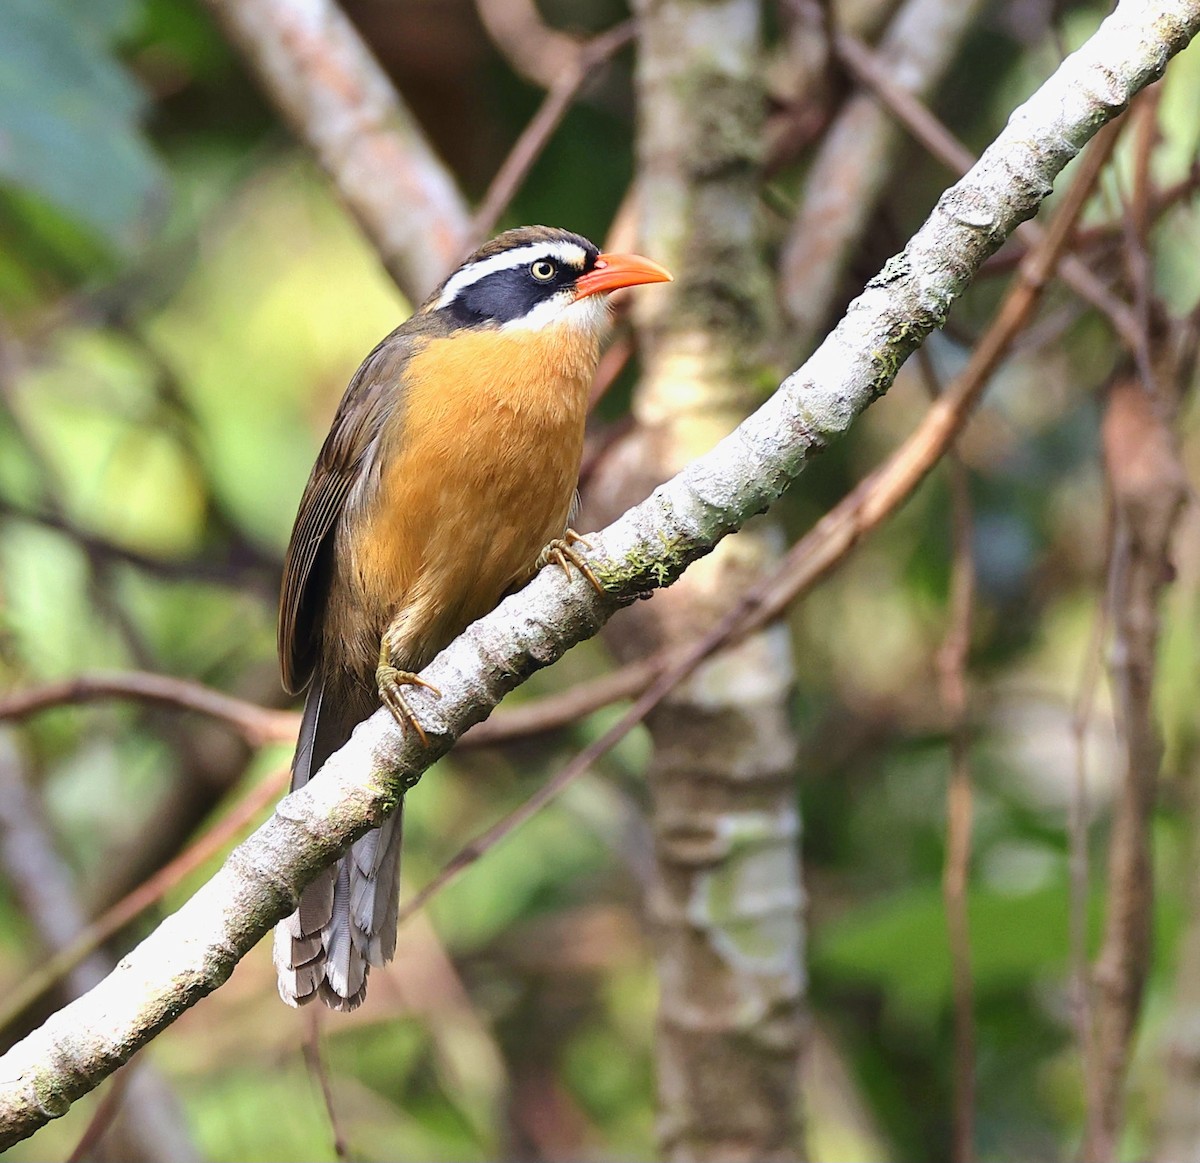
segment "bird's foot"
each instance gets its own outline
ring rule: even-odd
[[[571,567],[573,564],[589,582],[597,592],[603,595],[605,590],[588,563],[573,547],[577,544],[587,549],[592,548],[591,543],[569,527],[563,537],[552,540],[542,551],[536,564],[540,569],[552,563],[560,567],[569,580],[571,576]]]
[[[419,686],[432,691],[436,697],[441,697],[441,691],[418,675],[386,664],[381,664],[376,670],[376,678],[380,700],[388,709],[402,729],[411,727],[424,747],[429,747],[428,738],[403,692],[404,686]]]

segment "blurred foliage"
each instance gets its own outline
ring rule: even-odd
[[[94,668],[149,667],[280,706],[273,651],[275,587],[294,506],[337,397],[361,356],[408,310],[309,161],[290,143],[195,0],[0,0],[0,681],[12,689]],[[635,735],[559,801],[494,850],[402,931],[398,958],[354,1017],[324,1020],[326,1070],[356,1159],[652,1156],[654,987],[637,871],[645,852],[644,736]],[[961,444],[972,477],[979,590],[972,651],[976,817],[970,908],[979,1027],[980,1153],[986,1159],[1070,1157],[1080,1126],[1078,1067],[1067,998],[1068,869],[1065,818],[1075,763],[1070,716],[1103,582],[1104,504],[1097,449],[1099,389],[1116,355],[1104,329],[1055,290]],[[949,956],[940,894],[947,750],[933,662],[946,622],[950,506],[940,470],[894,520],[793,613],[812,982],[820,1068],[808,1078],[810,1132],[826,1158],[945,1158],[953,1071]],[[90,908],[109,904],[288,757],[280,747],[249,755],[212,724],[131,703],[49,711],[19,729],[23,755]],[[335,1157],[322,1098],[298,1051],[306,1024],[278,1005],[266,945],[241,963],[229,984],[157,1039],[148,1056],[177,1086],[201,1150],[214,1161]],[[1151,1141],[1155,1049],[1171,1020],[1174,948],[1192,913],[1184,889],[1192,845],[1200,527],[1189,512],[1167,605],[1158,699],[1167,746],[1166,789],[1158,818],[1158,944],[1127,1151]],[[377,45],[448,157],[472,143],[465,185],[476,194],[540,98],[485,45],[466,3],[438,10],[463,62],[456,72],[431,40]],[[409,798],[404,894],[411,895],[470,837],[526,798],[566,757],[612,722],[608,710],[549,740],[441,761]],[[552,221],[601,237],[633,170],[630,62],[625,57],[570,115],[512,206],[507,221]],[[938,106],[956,133],[980,147],[1055,63],[1054,38],[999,6],[964,51]],[[914,366],[780,506],[788,531],[802,532],[913,427],[928,398]],[[1187,174],[1200,139],[1200,49],[1173,64],[1164,94],[1157,178],[1166,186]],[[1200,296],[1200,223],[1185,202],[1155,232],[1154,287],[1178,311]],[[899,242],[945,184],[946,174],[912,145],[881,219]],[[929,348],[940,377],[954,374],[996,303],[1000,282],[983,279]],[[1101,866],[1116,755],[1104,689],[1088,737],[1095,867]],[[12,984],[40,957],[36,934],[0,890],[0,983]],[[96,1107],[94,1095],[8,1158],[65,1157]],[[591,642],[517,692],[525,700],[602,671],[603,649]],[[350,8],[365,29],[418,19],[428,4],[363,2]],[[1107,5],[1071,5],[1061,28],[1068,44],[1084,38]],[[624,15],[619,4],[594,4],[563,17],[564,22],[600,28]],[[1088,222],[1111,220],[1122,188],[1113,181]],[[1182,424],[1188,466],[1200,463],[1192,414]],[[210,868],[176,888],[168,905],[186,898]],[[1089,921],[1097,933],[1105,902],[1097,891]],[[785,223],[764,206],[769,233]]]
[[[126,0],[101,0],[81,6],[66,0],[4,0],[4,34],[0,41],[0,177],[6,184],[5,226],[19,228],[25,244],[0,248],[0,287],[11,293],[20,278],[32,242],[44,242],[61,254],[90,234],[98,249],[129,251],[152,223],[155,206],[163,207],[167,177],[140,124],[145,102],[143,93],[112,50],[112,43],[136,16],[136,4]]]

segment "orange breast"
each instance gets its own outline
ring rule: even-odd
[[[490,611],[507,590],[532,576],[540,548],[563,533],[574,493],[582,451],[587,395],[598,355],[596,342],[559,327],[533,332],[490,331],[432,340],[408,361],[402,399],[380,441],[378,490],[364,517],[339,548],[339,569],[359,608],[378,633],[395,619],[402,665],[418,669],[472,621]]]

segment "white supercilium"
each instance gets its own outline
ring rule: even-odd
[[[436,304],[436,309],[442,309],[452,304],[465,289],[484,278],[500,271],[518,268],[545,258],[555,259],[564,265],[582,272],[588,253],[578,244],[565,241],[545,241],[514,248],[464,266],[447,281]]]

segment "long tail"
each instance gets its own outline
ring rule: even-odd
[[[381,966],[395,954],[402,819],[402,806],[378,829],[369,832],[304,890],[295,912],[275,927],[274,956],[280,995],[291,1006],[303,1005],[317,996],[332,1009],[350,1012],[364,1000],[370,965]],[[345,743],[356,726],[379,706],[374,692],[346,677],[316,674],[307,694],[292,772],[292,791],[306,784],[330,755]]]

